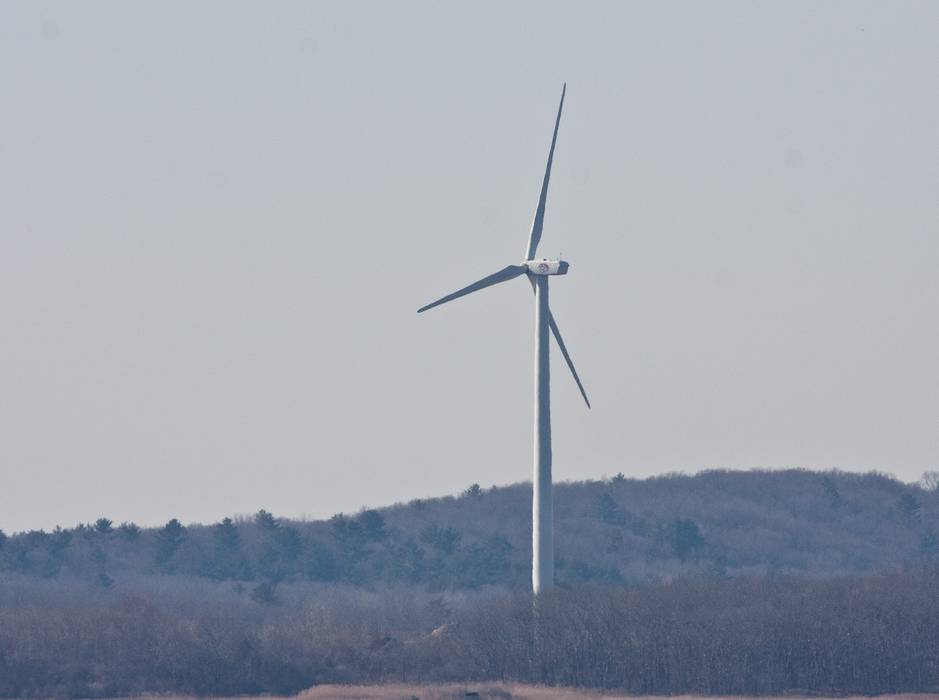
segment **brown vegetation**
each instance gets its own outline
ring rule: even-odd
[[[448,597],[412,590],[309,589],[277,606],[260,606],[232,595],[212,603],[177,591],[113,598],[107,593],[85,601],[63,600],[34,586],[19,593],[19,603],[0,608],[0,697],[103,697],[149,692],[223,695],[268,693],[287,694],[318,685],[406,683],[528,683],[611,690],[639,695],[748,695],[931,692],[939,685],[939,572],[922,571],[837,579],[745,578],[720,581],[686,581],[647,588],[552,590],[534,607],[530,594],[493,592],[486,595]]]
[[[472,694],[477,692],[479,700],[661,700],[661,696],[639,696],[607,691],[508,683],[510,684],[395,684],[373,685],[324,685],[315,687],[290,697],[294,700],[464,700],[477,697]],[[671,700],[803,700],[803,696],[791,695],[777,697],[674,695]],[[876,696],[881,700],[939,700],[939,694],[891,694]],[[135,696],[133,700],[192,700],[187,696],[144,695]],[[272,696],[261,696],[249,697],[241,696],[237,698],[218,698],[214,700],[272,700]],[[839,696],[836,700],[870,700],[870,696]],[[834,700],[821,696],[808,696],[813,700]]]
[[[352,686],[324,685],[301,693],[294,697],[298,700],[463,700],[477,697],[472,694],[477,692],[479,700],[661,700],[661,696],[647,696],[627,695],[617,692],[520,684],[489,684],[477,685],[455,684],[412,685],[400,684]],[[671,696],[671,700],[803,700],[800,696],[787,695],[783,698],[736,696],[708,696],[681,695]],[[939,700],[939,694],[898,694],[878,696],[879,700]],[[845,696],[837,700],[870,700],[870,696]],[[810,700],[832,700],[813,695]]]

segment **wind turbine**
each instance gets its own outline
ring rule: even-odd
[[[566,88],[565,82],[562,92],[540,195],[533,221],[523,262],[505,268],[418,309],[419,313],[479,290],[526,275],[535,293],[535,359],[534,438],[532,576],[533,592],[537,594],[554,584],[553,508],[550,403],[549,329],[553,335],[588,408],[590,403],[549,307],[549,280],[551,276],[568,274],[569,263],[562,260],[534,259],[542,233],[548,186]]]

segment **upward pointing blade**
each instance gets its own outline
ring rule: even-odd
[[[503,269],[425,306],[421,307],[417,312],[420,313],[447,302],[493,285],[513,279],[527,272],[527,267],[519,265],[510,265]]]
[[[542,235],[543,223],[549,181],[556,141],[566,88],[566,82],[562,89],[562,93],[557,116],[542,187],[539,200],[532,224],[525,260],[533,260],[537,247]]]
[[[570,370],[584,400],[588,408],[591,408],[589,400],[565,345],[552,313],[549,313],[549,326],[558,344],[562,354]]]

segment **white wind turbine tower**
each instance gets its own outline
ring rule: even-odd
[[[554,152],[566,88],[566,83],[563,88],[541,191],[530,234],[524,260],[521,264],[507,266],[503,269],[419,309],[418,313],[487,287],[526,275],[535,293],[535,365],[534,436],[532,584],[535,595],[554,584],[554,567],[551,425],[550,414],[549,330],[553,335],[580,391],[589,409],[589,401],[569,355],[549,306],[548,284],[550,276],[567,274],[570,265],[564,260],[536,260],[535,255],[542,233],[547,193]]]

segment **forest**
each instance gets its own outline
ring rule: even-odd
[[[936,690],[939,684],[939,479],[933,472],[914,485],[884,475],[788,470],[675,474],[643,480],[622,477],[559,485],[555,493],[559,588],[533,602],[530,593],[530,484],[487,489],[474,484],[457,496],[421,500],[309,522],[278,518],[266,510],[204,526],[172,519],[157,528],[112,522],[106,515],[72,527],[0,535],[0,697],[108,697],[148,691],[201,694],[291,693],[318,683],[501,680],[623,689],[637,693],[868,693]]]
[[[503,590],[433,593],[412,587],[371,590],[344,585],[285,584],[279,605],[258,605],[236,591],[200,580],[144,584],[134,593],[107,595],[99,589],[80,596],[51,585],[13,584],[20,603],[0,606],[0,697],[113,697],[145,692],[206,695],[290,694],[321,683],[454,682],[512,681],[625,690],[637,694],[847,695],[936,691],[939,679],[939,576],[935,570],[824,578],[752,576],[721,580],[689,580],[631,588],[585,586],[551,591],[534,604],[530,594]]]
[[[917,484],[906,484],[886,475],[788,470],[784,471],[711,471],[691,476],[676,474],[641,480],[617,476],[605,480],[559,484],[555,491],[557,575],[560,586],[590,585],[635,586],[689,576],[727,577],[748,574],[858,574],[934,563],[939,555],[939,493],[934,472]],[[530,586],[531,484],[486,488],[473,484],[462,495],[422,500],[315,521],[279,519],[266,510],[208,525],[182,523],[174,517],[160,527],[142,528],[132,523],[114,523],[105,515],[73,527],[0,535],[0,574],[13,573],[45,580],[61,579],[120,589],[122,582],[133,576],[184,576],[242,583],[263,601],[283,583],[303,581],[371,586],[413,585],[439,591],[498,586],[521,591]]]

